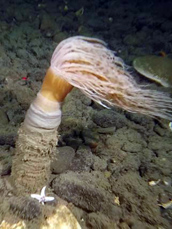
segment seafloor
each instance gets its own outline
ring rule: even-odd
[[[164,208],[160,205],[169,202],[172,198],[172,133],[168,127],[168,122],[157,120],[138,114],[132,114],[116,108],[106,109],[96,104],[75,88],[68,96],[63,105],[63,116],[61,125],[59,129],[59,142],[57,160],[52,163],[52,180],[50,186],[57,201],[64,200],[77,219],[83,229],[87,228],[100,229],[111,229],[115,228],[126,229],[156,229],[170,229],[172,224],[172,207]],[[172,1],[157,1],[97,0],[77,1],[11,0],[1,0],[0,9],[0,175],[0,220],[3,220],[5,205],[10,205],[9,210],[26,221],[32,220],[39,217],[42,208],[46,207],[35,203],[35,209],[26,209],[24,200],[13,196],[13,188],[8,181],[11,170],[11,163],[15,150],[15,142],[18,128],[24,119],[25,113],[40,87],[47,68],[48,68],[53,50],[61,40],[74,35],[82,35],[101,38],[107,42],[110,48],[116,51],[118,55],[130,66],[134,57],[150,54],[158,54],[162,51],[170,56],[172,52]],[[131,69],[132,73],[140,83],[150,83],[152,87],[158,90],[164,90],[159,86],[143,78]]]

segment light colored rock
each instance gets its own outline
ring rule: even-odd
[[[49,217],[44,221],[46,222],[41,222],[41,226],[38,227],[41,229],[56,229],[54,228],[63,229],[81,229],[81,227],[75,217],[68,208],[64,205],[60,205],[59,207],[55,209],[54,214]],[[1,222],[0,227],[2,229],[25,229],[29,227],[26,226],[31,226],[30,229],[33,226],[29,225],[33,222],[25,222],[25,221],[20,219],[16,220],[14,215],[10,215],[10,218],[9,216]],[[39,225],[34,225],[34,229],[37,226]]]

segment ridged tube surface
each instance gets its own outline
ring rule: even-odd
[[[49,179],[50,175],[50,165],[57,142],[57,129],[48,130],[38,129],[28,127],[21,125],[18,132],[18,138],[16,144],[15,156],[14,156],[12,168],[12,177],[16,187],[18,193],[34,193],[40,191],[47,183]]]

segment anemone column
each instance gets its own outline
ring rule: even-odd
[[[15,157],[14,155],[12,166],[12,176],[17,193],[34,192],[39,191],[42,187],[46,185],[49,179],[50,175],[50,166],[54,151],[57,144],[57,129],[61,121],[61,113],[60,104],[68,93],[72,88],[72,86],[62,79],[53,73],[50,67],[47,72],[41,89],[36,98],[32,103],[26,114],[24,122],[19,129],[18,134],[18,138],[16,144]]]

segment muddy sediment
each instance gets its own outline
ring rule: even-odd
[[[78,90],[74,89],[64,101],[62,109],[63,115],[61,124],[59,128],[59,141],[51,167],[51,175],[47,195],[55,197],[55,201],[42,206],[39,202],[31,198],[30,193],[23,197],[16,196],[11,179],[11,167],[15,152],[15,144],[17,137],[17,132],[24,119],[26,111],[39,89],[50,61],[53,50],[59,42],[67,37],[75,35],[83,35],[97,37],[106,41],[129,66],[135,57],[148,54],[157,54],[162,50],[170,55],[172,48],[170,44],[171,34],[171,16],[168,12],[172,9],[171,2],[159,3],[155,0],[150,4],[138,0],[134,2],[118,1],[77,1],[71,1],[67,3],[63,1],[26,1],[18,0],[14,2],[8,0],[2,2],[0,10],[0,126],[0,221],[13,215],[11,220],[18,219],[24,220],[31,229],[38,221],[40,229],[41,221],[47,219],[57,206],[64,206],[68,209],[65,214],[74,215],[82,228],[107,229],[150,228],[171,228],[172,214],[172,209],[163,204],[169,203],[172,198],[172,134],[166,121],[152,119],[143,115],[128,113],[118,108],[106,109],[93,102]],[[139,83],[150,83],[150,87],[160,90],[165,89],[139,76],[132,68],[132,73]]]

